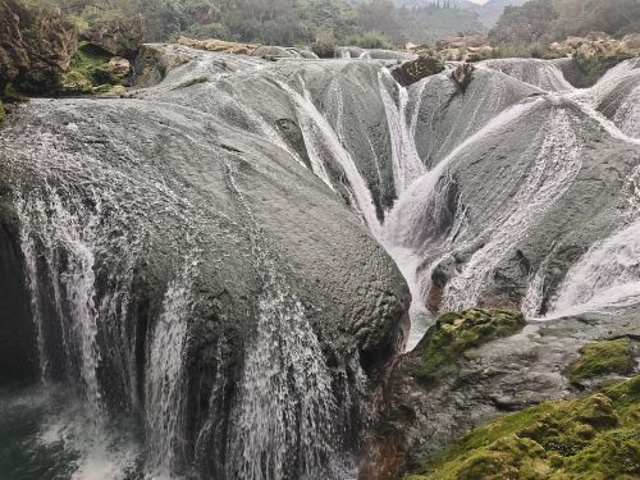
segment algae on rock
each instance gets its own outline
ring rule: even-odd
[[[496,420],[474,430],[438,459],[415,468],[408,478],[414,480],[512,479],[548,479],[555,480],[584,478],[611,479],[625,479],[638,478],[640,471],[640,375],[630,380],[618,383],[598,393],[574,400],[548,402]]]
[[[70,68],[63,76],[63,90],[68,93],[111,93],[120,94],[128,83],[129,69],[122,66],[125,61],[128,66],[128,60],[112,57],[107,53],[92,45],[85,42],[81,44],[72,60]]]
[[[438,319],[435,326],[430,329],[411,355],[413,361],[409,364],[409,373],[421,381],[428,383],[438,380],[440,368],[453,362],[467,350],[478,347],[495,339],[512,335],[516,333],[524,327],[525,321],[522,315],[516,311],[500,310],[495,311],[476,309],[458,313],[454,312],[442,314]]]
[[[579,360],[570,367],[568,377],[572,384],[580,384],[581,381],[608,374],[618,374],[623,375],[633,373],[635,362],[633,356],[631,341],[627,338],[623,338],[615,340],[595,342],[585,345],[580,351],[581,356]]]

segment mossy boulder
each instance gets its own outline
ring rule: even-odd
[[[408,478],[416,480],[527,479],[545,479],[558,480],[588,478],[608,480],[638,478],[640,471],[640,376],[630,380],[616,384],[598,393],[574,400],[547,402],[511,415],[503,417],[473,431],[436,460],[417,466]]]
[[[580,349],[580,359],[570,367],[568,377],[571,383],[575,385],[587,380],[604,375],[613,374],[624,375],[633,374],[635,363],[631,341],[627,338],[589,343]]]
[[[2,101],[0,101],[0,121],[1,123],[4,119],[6,115],[6,113],[4,105]]]
[[[81,44],[72,61],[70,69],[66,72],[63,78],[63,92],[68,93],[82,94],[101,93],[112,93],[113,87],[123,87],[129,84],[130,67],[128,60],[118,57],[112,57],[108,53],[86,42]]]
[[[424,78],[437,74],[445,70],[445,66],[443,61],[438,55],[422,55],[415,60],[404,63],[390,72],[399,83],[404,86],[408,86],[419,81]]]
[[[463,312],[453,312],[441,314],[435,325],[428,332],[411,355],[411,360],[408,365],[409,373],[420,381],[428,383],[437,381],[442,367],[452,363],[466,351],[470,349],[479,347],[493,340],[515,334],[523,328],[526,323],[522,315],[518,312],[506,310],[489,310],[474,309]]]

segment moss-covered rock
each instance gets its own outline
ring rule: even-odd
[[[88,94],[97,93],[102,94],[107,93],[120,94],[123,87],[129,84],[129,62],[125,59],[110,56],[110,54],[85,42],[80,45],[78,50],[72,61],[70,69],[65,74],[63,78],[63,91],[67,93],[79,93]],[[116,87],[116,92],[112,91]]]
[[[568,377],[572,384],[580,384],[582,381],[603,375],[612,374],[617,374],[624,375],[633,373],[635,361],[633,357],[631,341],[627,338],[622,339],[590,343],[581,348],[580,352],[581,356],[579,360],[570,367]]]
[[[640,469],[640,376],[630,380],[619,383],[598,393],[575,400],[547,402],[514,414],[503,417],[473,431],[435,461],[416,467],[409,478],[413,480],[423,480],[520,479],[546,479],[557,480],[589,478],[606,480],[639,478]]]
[[[445,70],[445,66],[441,57],[437,55],[421,55],[418,59],[404,63],[392,71],[392,74],[397,81],[403,86],[407,86],[417,82],[422,79],[439,73]]]
[[[456,313],[444,313],[438,319],[435,326],[431,328],[419,344],[411,356],[412,361],[408,364],[409,373],[423,382],[432,382],[438,379],[441,367],[452,362],[466,351],[472,348],[476,348],[492,340],[514,334],[524,327],[525,321],[522,315],[518,312],[503,310],[492,311],[488,310],[473,309],[464,312]]]
[[[6,115],[6,113],[4,105],[2,101],[0,101],[0,121],[1,123],[4,119]]]

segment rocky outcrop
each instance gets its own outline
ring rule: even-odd
[[[637,421],[637,410],[640,405],[640,376],[629,380],[611,385],[599,392],[576,400],[553,402],[547,402],[519,413],[507,416],[476,429],[444,455],[439,461],[413,468],[414,474],[410,478],[414,480],[452,480],[464,478],[580,478],[636,478],[640,473],[640,428]]]
[[[61,88],[61,92],[67,94],[122,94],[131,83],[132,70],[130,62],[126,59],[121,57],[112,57],[101,49],[83,41],[74,57],[70,68],[63,76]]]
[[[472,80],[475,67],[471,64],[465,62],[456,68],[451,74],[451,78],[454,82],[460,92],[465,93],[468,87]]]
[[[87,30],[83,32],[80,39],[87,42],[114,57],[123,57],[131,61],[137,56],[144,41],[145,33],[144,17],[140,14],[129,18],[119,18],[108,21],[100,21],[93,24]]]
[[[0,363],[3,367],[0,371],[0,385],[13,382],[28,381],[38,377],[38,361],[35,326],[32,320],[28,288],[24,275],[25,267],[19,240],[19,225],[16,213],[11,204],[12,192],[3,175],[2,165],[0,165],[0,263],[4,266],[0,270],[0,289],[3,293],[0,297]]]
[[[26,18],[26,13],[18,4],[11,0],[0,2],[0,92],[4,91],[5,87],[22,72],[28,71],[30,62],[29,56],[22,40],[22,35],[20,30],[21,24],[21,15]]]
[[[500,426],[512,422],[509,416],[473,433],[469,439],[494,432],[498,435],[487,441],[455,444],[474,428],[504,414],[556,399],[571,398],[582,393],[585,388],[596,389],[604,383],[638,373],[637,359],[640,355],[638,344],[633,340],[640,332],[640,324],[637,319],[640,312],[636,307],[621,318],[593,315],[529,324],[518,334],[510,327],[504,330],[500,325],[513,325],[515,329],[522,329],[522,320],[516,317],[499,319],[502,314],[485,311],[443,315],[435,328],[414,351],[401,358],[394,367],[387,385],[383,409],[371,451],[367,479],[395,479],[406,473],[423,474],[430,479],[459,478],[444,475],[442,458],[465,462],[469,457],[461,454],[459,445],[472,445],[471,450],[509,436]],[[485,335],[480,342],[468,334],[477,328]],[[574,387],[577,373],[583,380],[587,374],[591,380]],[[591,355],[594,348],[602,352],[607,349],[607,358]],[[485,319],[474,327],[468,321],[474,318]],[[528,423],[532,416],[525,411],[520,417]],[[532,411],[549,412],[548,405]],[[453,446],[453,457],[444,453]],[[580,440],[574,436],[567,440],[574,442]],[[389,474],[389,465],[395,465],[395,469]],[[591,440],[586,439],[581,451]],[[452,348],[459,353],[451,356]],[[450,341],[439,341],[446,336]],[[600,342],[604,337],[610,341]]]
[[[404,86],[408,86],[422,79],[442,72],[445,68],[443,61],[438,56],[434,56],[424,55],[426,56],[421,56],[417,59],[412,61],[406,62],[392,70],[392,74],[399,83]]]
[[[193,39],[183,36],[178,39],[178,44],[197,49],[213,52],[250,55],[261,46],[254,44],[247,44],[234,42],[230,42],[216,39],[199,40]]]
[[[75,29],[58,11],[44,12],[26,9],[13,0],[3,0],[0,4],[0,77],[0,91],[11,82],[22,91],[33,94],[49,93],[58,89],[64,73],[69,67],[72,57],[76,50],[77,42]]]

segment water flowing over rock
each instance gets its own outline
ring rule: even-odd
[[[96,431],[104,431],[113,411],[142,416],[147,450],[144,470],[150,475],[181,475],[191,471],[206,478],[338,478],[358,451],[357,426],[367,421],[366,395],[375,387],[378,368],[398,350],[402,336],[400,321],[408,306],[408,293],[398,269],[337,194],[307,168],[294,143],[290,144],[275,120],[289,119],[302,129],[304,141],[317,144],[314,161],[328,163],[340,143],[328,120],[323,124],[311,98],[313,86],[305,90],[300,65],[268,72],[262,60],[194,52],[195,60],[169,72],[166,81],[132,99],[110,101],[86,99],[29,102],[3,130],[0,145],[5,161],[0,169],[12,191],[5,194],[20,221],[20,237],[31,293],[43,377],[48,384],[66,383],[75,387],[96,422]],[[347,198],[368,191],[363,180],[360,192],[336,181],[346,173],[354,185],[359,174],[348,151],[342,147],[341,156],[325,169]],[[371,64],[358,73],[371,76],[374,91],[379,91],[377,71]],[[273,103],[248,92],[271,92]],[[371,201],[371,221],[378,221]],[[204,75],[211,80],[189,83]]]
[[[381,370],[401,347],[414,348],[438,311],[483,306],[523,309],[528,318],[563,316],[562,312],[636,308],[638,278],[634,247],[640,210],[640,154],[635,103],[640,76],[634,62],[623,63],[590,89],[574,89],[564,78],[560,62],[517,60],[478,63],[463,95],[447,70],[402,87],[387,69],[393,62],[415,59],[376,51],[338,50],[339,59],[268,61],[255,57],[194,50],[182,45],[149,45],[138,63],[139,89],[124,99],[35,100],[20,108],[2,128],[0,178],[9,188],[0,190],[19,236],[7,234],[15,247],[0,250],[28,273],[14,291],[30,291],[33,341],[46,385],[70,385],[94,420],[95,431],[106,432],[117,411],[136,422],[144,439],[125,450],[140,453],[139,476],[233,479],[343,478],[352,475],[370,416],[368,407],[381,383]],[[506,339],[502,351],[514,358],[505,374],[467,395],[482,391],[476,419],[486,412],[484,401],[502,387],[514,398],[496,403],[519,404],[523,381],[517,382],[519,359],[539,349],[532,340],[523,354],[514,340]],[[540,385],[540,399],[564,392],[561,375],[538,379],[539,365],[532,360],[525,379]],[[440,424],[449,434],[459,419],[447,390],[441,399],[422,402],[443,409]],[[556,348],[543,367],[575,353],[577,340]],[[410,336],[402,329],[410,299],[401,271],[412,293]],[[461,374],[476,375],[487,362],[485,357]],[[104,454],[110,459],[124,457],[117,451]]]

